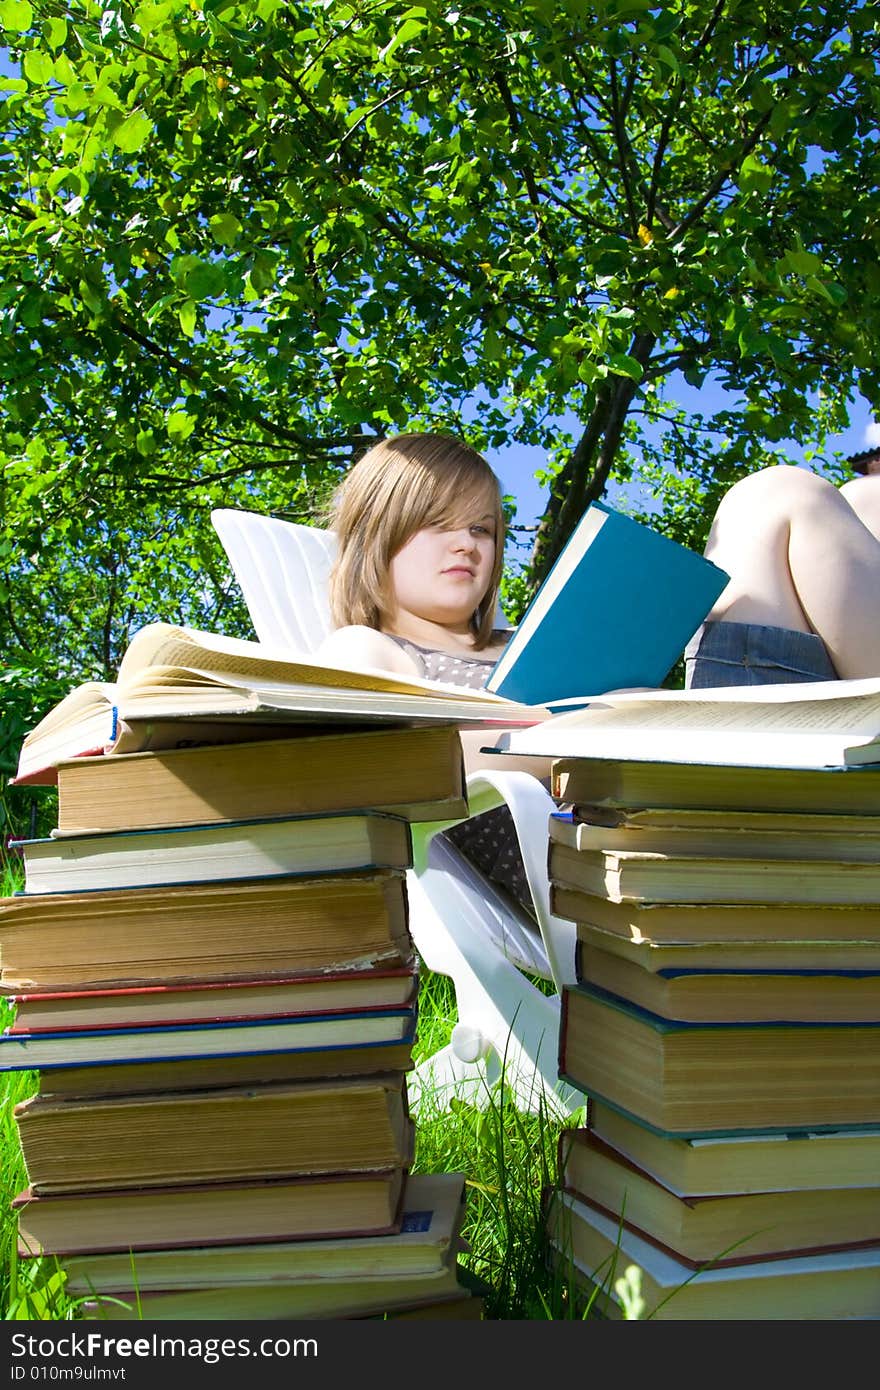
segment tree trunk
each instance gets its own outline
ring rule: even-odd
[[[628,376],[608,376],[598,389],[587,426],[565,465],[554,481],[548,505],[539,525],[529,569],[529,579],[535,587],[543,581],[588,506],[602,497],[619,445],[628,410],[638,390],[638,383]],[[656,341],[655,335],[641,334],[636,337],[629,353],[645,368]]]

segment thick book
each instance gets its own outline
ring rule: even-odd
[[[251,1053],[296,1052],[338,1049],[347,1052],[361,1047],[378,1046],[414,1040],[417,1008],[414,999],[409,1006],[393,1009],[378,1007],[359,1008],[342,1013],[301,1014],[233,1020],[221,1019],[176,1025],[162,1024],[139,1028],[78,1029],[61,1032],[4,1033],[0,1038],[0,1072],[46,1070],[61,1066],[95,1066],[142,1061],[173,1061],[190,1058],[242,1056]]]
[[[554,760],[551,771],[551,791],[556,800],[593,809],[646,811],[658,814],[662,809],[692,812],[695,817],[705,813],[744,812],[753,818],[758,813],[799,816],[805,813],[862,816],[880,815],[880,779],[875,770],[833,767],[817,769],[748,765],[730,765],[693,761],[674,762],[644,759],[562,756]]]
[[[524,614],[488,679],[487,689],[517,701],[545,705],[573,698],[585,698],[624,686],[660,686],[730,579],[728,575],[701,555],[599,502],[589,506]]]
[[[558,1067],[561,1078],[588,1095],[615,1104],[661,1132],[685,1137],[742,1131],[835,1128],[880,1125],[880,1024],[830,1023],[697,1023],[667,1020],[597,987],[577,984],[562,990]]]
[[[586,982],[596,970],[615,971],[629,966],[626,979],[632,979],[632,969],[661,977],[688,996],[691,992],[687,977],[702,981],[695,986],[697,993],[707,990],[713,996],[722,987],[721,978],[738,996],[737,1008],[747,1001],[757,1008],[757,997],[779,988],[783,1000],[814,993],[809,981],[814,977],[830,982],[843,975],[839,996],[849,993],[848,981],[864,978],[865,986],[854,985],[854,991],[873,990],[872,978],[880,971],[880,934],[873,939],[837,940],[819,937],[814,940],[778,939],[774,936],[773,909],[767,908],[758,917],[756,930],[765,927],[769,934],[765,939],[730,940],[655,941],[647,937],[618,934],[583,920],[576,922],[575,963],[578,978]],[[613,965],[607,956],[620,961],[620,967]],[[717,990],[711,979],[718,976]],[[626,995],[625,989],[611,990]]]
[[[645,1239],[659,1244],[693,1267],[742,1263],[757,1258],[777,1257],[880,1244],[880,1166],[871,1187],[794,1189],[715,1195],[678,1194],[588,1129],[562,1131],[559,1143],[560,1182],[564,1188]]]
[[[651,951],[645,947],[634,961],[585,940],[577,942],[576,967],[578,982],[599,987],[664,1018],[697,1022],[880,1022],[880,945],[875,950],[874,969],[842,969],[834,950],[829,951],[825,969],[707,968],[665,966],[651,970],[640,963]]]
[[[367,1235],[348,1234],[316,1240],[249,1242],[179,1248],[72,1254],[63,1259],[67,1291],[72,1294],[123,1293],[135,1286],[142,1292],[252,1285],[308,1285],[343,1280],[441,1275],[458,1252],[465,1209],[464,1174],[456,1173],[411,1174],[406,1178],[401,1224],[396,1232]]]
[[[575,806],[569,811],[554,812],[551,821],[551,837],[576,848],[665,854],[669,856],[694,855],[724,858],[851,860],[871,863],[880,859],[880,814],[859,816],[736,811],[731,812],[646,810],[603,814],[601,808]]]
[[[804,1129],[765,1134],[751,1133],[686,1139],[660,1134],[623,1110],[592,1097],[588,1102],[587,1128],[680,1196],[693,1196],[834,1188],[875,1188],[880,1178],[880,1127],[815,1131]]]
[[[232,1286],[142,1291],[131,1288],[123,1294],[96,1294],[82,1300],[78,1310],[83,1320],[186,1321],[257,1321],[340,1320],[387,1314],[402,1310],[436,1309],[441,1300],[459,1303],[464,1294],[455,1259],[449,1259],[440,1272],[305,1281],[301,1283],[255,1283]]]
[[[163,752],[77,758],[58,766],[58,829],[61,833],[118,830],[360,811],[366,807],[416,821],[462,818],[468,814],[459,729],[444,725],[421,728],[384,729],[170,750]]]
[[[602,891],[593,893],[561,883],[550,883],[550,905],[553,912],[576,923],[597,927],[622,941],[645,942],[659,947],[680,944],[710,948],[727,945],[740,947],[753,942],[767,959],[784,960],[784,955],[772,957],[772,950],[801,944],[811,949],[827,942],[838,944],[849,951],[847,965],[871,967],[871,960],[865,957],[866,947],[871,954],[880,940],[880,905],[818,904],[804,901],[744,904],[734,900],[723,903],[683,901],[668,903],[637,901],[613,901]]]
[[[383,868],[405,870],[412,865],[412,841],[409,823],[398,817],[367,811],[359,814],[304,816],[155,829],[60,835],[14,842],[22,854],[25,871],[25,895],[236,880]]]
[[[760,1260],[729,1266],[694,1269],[569,1193],[558,1192],[548,1200],[547,1225],[553,1264],[563,1279],[572,1276],[582,1289],[585,1302],[595,1296],[594,1306],[611,1319],[625,1316],[617,1284],[630,1264],[638,1268],[644,1320],[827,1320],[876,1319],[880,1274],[880,1245],[834,1252]]]
[[[115,682],[86,681],[75,687],[24,737],[15,780],[21,783],[53,783],[58,762],[82,755],[135,752],[192,741],[222,742],[225,723],[233,739],[241,737],[241,725],[293,726],[448,723],[490,728],[532,723],[548,714],[491,693],[378,670],[347,670],[322,663],[314,657],[196,629],[155,622],[137,632],[123,656]]]
[[[851,768],[876,788],[880,781],[880,768],[867,769],[880,761],[880,677],[862,679],[746,686],[605,693],[582,709],[561,713],[528,728],[505,731],[487,743],[498,756],[510,753],[556,759],[591,759],[792,769]]]
[[[281,976],[301,972],[402,965],[412,954],[404,871],[373,872],[205,883],[164,888],[138,888],[10,896],[0,900],[0,987],[12,992],[191,981],[203,982],[271,973]]]
[[[552,882],[608,897],[612,902],[697,903],[794,903],[872,905],[880,901],[880,862],[758,857],[729,858],[717,855],[671,854],[576,848],[551,835],[548,854],[548,873]]]
[[[29,1189],[17,1194],[10,1205],[17,1219],[19,1256],[25,1258],[43,1255],[197,1247],[241,1243],[323,1239],[332,1237],[389,1234],[401,1227],[405,1167],[392,1167],[371,1172],[282,1177],[154,1188],[148,1187],[39,1196]]]
[[[89,1098],[142,1095],[179,1091],[227,1089],[236,1086],[262,1086],[268,1083],[284,1083],[380,1074],[403,1076],[413,1068],[413,1037],[404,1041],[353,1047],[271,1052],[262,1051],[240,1055],[123,1062],[98,1065],[63,1065],[38,1073],[40,1096]]]
[[[412,1132],[405,1082],[398,1074],[340,1079],[113,1097],[56,1097],[41,1094],[19,1103],[13,1110],[31,1189],[39,1193],[170,1185],[248,1178],[374,1170],[405,1165],[411,1152]]]
[[[198,981],[73,991],[53,991],[12,994],[8,1000],[14,1007],[14,1020],[4,1032],[11,1035],[119,1028],[147,1028],[162,1024],[179,1025],[223,1019],[230,1021],[301,1014],[338,1013],[357,1009],[402,1007],[412,1002],[416,986],[416,968],[414,960],[407,966],[393,969],[369,968],[283,976],[272,974],[257,978],[216,981]]]

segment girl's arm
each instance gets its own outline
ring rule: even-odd
[[[376,668],[404,675],[420,675],[419,671],[411,656],[385,635],[367,626],[353,625],[337,629],[326,638],[314,654],[319,660],[348,669]],[[526,771],[544,780],[550,776],[550,760],[536,757],[482,755],[480,748],[493,744],[497,736],[491,729],[477,730],[463,728],[460,730],[466,773],[484,769]]]
[[[460,733],[466,774],[482,770],[498,772],[521,771],[529,773],[546,782],[550,778],[551,759],[537,756],[519,756],[514,754],[496,755],[492,753],[486,754],[479,751],[485,747],[491,747],[498,737],[497,733],[489,729],[477,730],[461,728]]]

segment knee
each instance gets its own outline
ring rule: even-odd
[[[726,493],[718,509],[718,516],[734,509],[747,509],[753,519],[788,521],[809,511],[839,504],[839,491],[826,479],[817,474],[793,465],[773,465],[739,479]]]
[[[880,474],[872,474],[853,479],[843,484],[838,491],[855,514],[876,538],[880,539]]]

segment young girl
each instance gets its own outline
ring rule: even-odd
[[[505,545],[500,483],[483,457],[464,443],[441,435],[412,433],[385,440],[364,454],[340,486],[330,524],[338,539],[338,556],[331,578],[331,611],[336,628],[320,651],[330,662],[349,667],[367,666],[481,688],[508,638],[496,603]],[[880,477],[859,478],[838,489],[820,476],[782,464],[742,478],[724,496],[712,525],[705,554],[730,575],[730,582],[686,652],[686,683],[694,687],[880,676]],[[528,893],[506,807],[464,822],[449,833],[480,867],[527,903]],[[462,738],[468,771],[478,766],[486,734],[465,731]],[[522,765],[537,775],[549,773],[532,759]]]
[[[499,482],[483,457],[464,443],[437,434],[403,434],[372,447],[339,487],[330,524],[338,538],[338,557],[331,579],[331,609],[336,628],[321,649],[326,656],[347,666],[368,665],[470,686],[482,686],[510,633],[500,623],[497,599],[504,549],[504,523]],[[714,518],[705,554],[732,577],[690,648],[688,679],[693,686],[880,676],[880,476],[861,477],[837,488],[816,474],[782,464],[742,478],[725,495]]]

